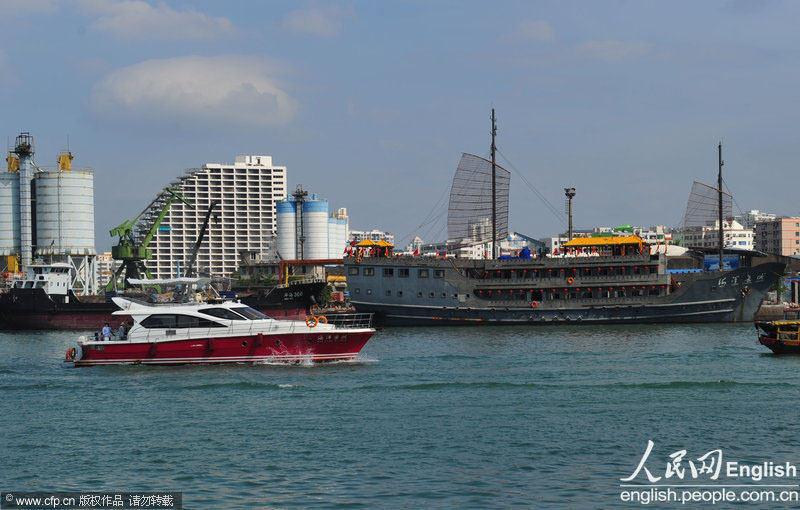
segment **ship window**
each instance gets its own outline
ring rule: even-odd
[[[387,290],[385,291],[387,296],[391,296],[392,295],[392,291],[391,290]]]
[[[354,294],[360,294],[360,288],[356,288],[355,290],[354,288]]]
[[[409,277],[410,271],[408,268],[399,268],[398,271],[398,276],[401,277]]]
[[[442,293],[441,297],[444,298],[448,297],[447,296],[446,292],[442,292]]]
[[[383,271],[383,276],[386,277],[392,277],[394,274],[394,269],[392,268],[384,268]]]
[[[371,295],[372,293],[372,289],[367,289],[366,292],[367,295]]]
[[[429,270],[427,269],[419,269],[418,272],[418,277],[421,278],[428,278],[429,276]]]
[[[208,308],[199,310],[200,313],[211,316],[223,319],[230,320],[246,320],[242,316],[226,308]]]
[[[421,297],[419,298],[423,297],[423,293],[421,291],[417,293],[417,297]]]
[[[352,267],[348,268],[348,274],[351,275],[358,275],[359,273],[359,268],[357,267]]]
[[[398,290],[396,294],[398,297],[402,297],[403,296],[403,292],[402,290]]]
[[[434,292],[430,292],[429,295],[430,299],[431,298],[435,297],[435,293]]]
[[[185,315],[165,314],[154,314],[141,321],[140,325],[145,328],[151,329],[158,328],[163,329],[184,328],[201,327],[205,328],[212,327],[226,327],[223,325],[212,321],[197,317]]]
[[[434,271],[434,278],[443,278],[444,276],[445,271],[442,269],[437,269],[435,270]]]
[[[374,276],[374,268],[370,267],[365,267],[363,273],[364,276]]]

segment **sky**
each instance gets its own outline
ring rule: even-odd
[[[107,230],[139,213],[163,187],[186,169],[209,163],[230,163],[239,154],[269,155],[288,168],[289,190],[299,184],[329,200],[331,208],[348,207],[352,229],[387,229],[403,245],[415,234],[430,242],[444,240],[447,195],[462,151],[488,157],[491,107],[497,109],[499,162],[512,172],[509,230],[536,237],[554,236],[565,229],[563,187],[575,187],[574,222],[577,229],[621,224],[679,226],[693,180],[716,183],[718,141],[723,141],[725,181],[735,200],[734,211],[754,209],[785,215],[799,214],[797,162],[800,109],[800,2],[772,0],[666,1],[627,0],[587,1],[302,1],[0,0],[0,125],[10,143],[21,130],[33,133],[39,166],[54,166],[59,151],[69,147],[76,156],[73,166],[94,168],[97,249],[108,250],[113,242]]]

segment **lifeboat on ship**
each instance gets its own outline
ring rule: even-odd
[[[116,297],[112,299],[119,309],[112,314],[121,318],[119,322],[110,325],[115,332],[122,321],[131,327],[122,339],[113,336],[109,342],[97,336],[93,338],[79,337],[77,347],[67,350],[67,361],[79,366],[119,364],[153,364],[158,365],[279,362],[329,361],[351,360],[356,357],[375,331],[371,324],[373,314],[347,314],[337,315],[329,320],[321,316],[302,321],[275,320],[242,303],[228,301],[201,303],[157,305]]]

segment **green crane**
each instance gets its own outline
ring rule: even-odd
[[[194,210],[194,205],[187,201],[179,192],[178,187],[164,189],[144,210],[132,220],[126,221],[109,231],[112,237],[119,236],[118,244],[112,247],[112,258],[121,262],[120,267],[115,272],[106,288],[106,293],[118,288],[117,283],[121,274],[125,275],[121,282],[120,288],[126,288],[128,279],[139,279],[144,276],[148,279],[152,279],[152,275],[146,267],[144,261],[152,259],[152,250],[148,246],[175,199],[181,201]],[[166,199],[156,219],[140,242],[136,238],[134,228],[142,215],[158,202]]]

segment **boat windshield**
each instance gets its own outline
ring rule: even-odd
[[[199,312],[204,314],[218,318],[229,320],[246,320],[245,317],[229,309],[219,307],[221,308],[210,308],[200,309]]]
[[[268,317],[262,313],[248,306],[242,306],[231,309],[251,320],[255,320],[268,319]]]

